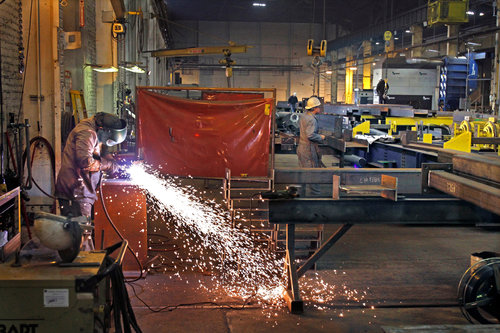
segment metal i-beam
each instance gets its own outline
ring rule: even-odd
[[[481,156],[477,156],[472,154],[466,155],[454,155],[452,159],[453,165],[453,170],[458,171],[468,174],[481,178],[484,178],[496,182],[500,183],[500,158],[496,157]]]
[[[125,8],[124,1],[122,0],[110,0],[111,2],[111,4],[115,13],[116,19],[123,19],[125,15]]]
[[[419,168],[394,168],[366,169],[332,168],[325,169],[319,168],[280,168],[275,170],[275,184],[297,185],[304,184],[332,184],[332,177],[336,175],[340,176],[342,184],[347,185],[359,184],[368,185],[374,185],[381,184],[381,175],[389,175],[398,179],[398,187],[397,189],[399,194],[420,194],[422,191],[422,170]]]
[[[465,200],[494,213],[500,215],[500,188],[498,188],[484,184],[444,171],[435,171],[431,170],[429,173],[429,186],[455,197]],[[497,215],[496,223],[500,221],[500,219]]]
[[[230,50],[231,54],[240,53],[246,53],[250,46],[244,45],[235,45],[231,46],[215,46],[199,47],[179,49],[160,50],[151,52],[151,56],[156,57],[175,57],[190,56],[211,55],[216,54],[223,55],[225,51]]]
[[[330,199],[309,199],[269,200],[269,222],[280,224],[415,224],[466,224],[479,224],[498,223],[500,216],[465,201],[453,198],[402,198],[395,202],[380,198],[363,198],[357,198],[336,200]]]

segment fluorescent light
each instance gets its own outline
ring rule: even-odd
[[[138,73],[140,74],[145,73],[145,70],[136,65],[129,67],[123,66],[119,66],[122,68],[126,70],[134,73]]]
[[[349,67],[349,69],[353,71],[357,70],[357,67],[353,66]]]
[[[332,70],[328,70],[324,73],[328,74],[332,74],[333,73]]]
[[[99,72],[106,72],[104,73],[111,72],[118,72],[118,69],[112,65],[106,64],[90,64],[88,63],[83,66],[92,68],[92,70]]]
[[[394,37],[394,40],[399,40],[399,37]]]
[[[427,49],[426,51],[430,52],[439,53],[439,51],[434,49]]]
[[[378,45],[381,43],[377,42],[374,44]]]
[[[253,5],[255,7],[266,7],[266,5],[267,4],[263,3],[254,2]]]
[[[474,11],[470,11],[470,10],[465,13],[468,15],[474,15],[475,14]]]
[[[407,33],[411,33],[411,30],[410,29],[406,29],[405,32]]]
[[[479,16],[484,16],[484,14],[485,13],[481,12],[480,11]]]

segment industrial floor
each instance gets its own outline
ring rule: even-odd
[[[291,315],[286,308],[274,310],[264,309],[254,305],[242,306],[244,300],[232,299],[219,294],[199,290],[197,280],[207,278],[195,273],[178,275],[173,272],[162,274],[149,274],[146,278],[132,284],[138,296],[154,310],[169,307],[162,311],[153,313],[138,299],[129,285],[129,294],[142,332],[294,332],[383,332],[383,326],[403,326],[468,324],[457,306],[457,286],[462,275],[469,266],[471,253],[483,251],[500,251],[500,232],[469,227],[354,226],[320,261],[316,270],[308,274],[316,274],[338,290],[338,296],[326,303],[306,303],[304,315]],[[344,290],[355,291],[365,299],[357,301],[347,300]],[[326,226],[325,234],[329,235],[336,226]],[[308,291],[303,290],[302,297],[307,298]],[[299,283],[308,280],[307,276],[301,279]]]
[[[390,332],[389,327],[402,327],[424,325],[469,325],[457,305],[457,287],[462,275],[469,266],[471,253],[485,251],[500,252],[500,231],[472,227],[356,225],[320,259],[315,270],[311,270],[298,282],[302,286],[301,295],[304,300],[310,299],[315,292],[310,281],[325,281],[333,291],[325,301],[305,301],[305,312],[300,315],[290,314],[285,307],[269,309],[241,299],[231,298],[210,288],[210,277],[199,273],[177,273],[176,269],[171,268],[162,273],[151,270],[145,278],[128,285],[129,295],[142,332],[211,332]],[[296,155],[282,155],[276,162],[276,167],[293,167],[296,162]],[[326,224],[323,237],[327,238],[338,226]],[[208,289],[199,289],[200,281],[208,285]],[[429,328],[424,332],[437,332],[436,328]],[[156,232],[162,231],[156,226]],[[158,253],[150,253],[151,257]],[[328,159],[325,164],[330,165]],[[466,332],[478,331],[474,329]]]

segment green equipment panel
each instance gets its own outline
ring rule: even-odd
[[[11,262],[0,264],[0,332],[46,333],[69,332],[75,332],[90,333],[103,331],[106,324],[106,303],[109,286],[107,279],[103,279],[92,290],[84,292],[77,292],[76,282],[96,275],[101,268],[106,255],[105,251],[94,251],[90,252],[81,252],[71,265],[63,268],[54,262],[36,262],[32,260],[28,263],[15,268]]]

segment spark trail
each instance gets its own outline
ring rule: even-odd
[[[213,202],[205,203],[185,189],[176,185],[171,179],[163,179],[149,172],[143,165],[134,164],[128,170],[133,184],[148,192],[154,198],[161,213],[173,215],[182,228],[186,228],[198,237],[196,242],[193,238],[186,240],[188,247],[199,252],[207,254],[200,264],[201,268],[214,268],[220,272],[222,278],[214,281],[231,296],[246,298],[252,297],[259,302],[267,302],[276,303],[281,299],[284,289],[283,262],[266,249],[256,246],[249,231],[235,228],[231,228],[229,213]]]
[[[232,228],[229,212],[213,201],[205,201],[198,196],[195,189],[177,185],[174,178],[164,178],[157,175],[142,164],[134,164],[128,170],[132,183],[150,194],[160,215],[173,217],[172,226],[177,236],[184,242],[183,247],[191,257],[202,255],[200,259],[189,258],[184,261],[190,263],[202,271],[214,271],[219,274],[212,277],[213,282],[230,296],[251,299],[263,305],[273,307],[284,305],[283,294],[286,287],[286,279],[284,269],[284,261],[264,247],[256,245],[253,234],[247,229]],[[313,304],[318,310],[327,310],[327,304],[340,298],[350,302],[359,303],[364,302],[367,292],[361,290],[351,289],[343,282],[336,286],[324,281],[318,273],[301,277],[301,285],[303,289],[302,299]],[[344,281],[344,271],[338,277]],[[174,263],[174,269],[179,269]],[[333,275],[338,275],[335,269]],[[174,251],[175,256],[180,253]]]

